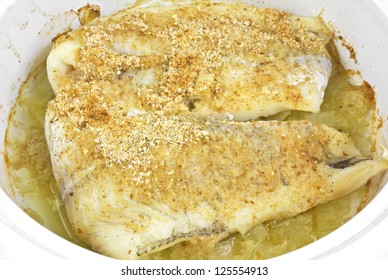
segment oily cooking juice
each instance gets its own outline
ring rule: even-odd
[[[60,196],[52,174],[49,151],[47,147],[44,129],[44,122],[47,105],[54,95],[47,78],[46,66],[43,62],[31,74],[22,89],[10,116],[6,140],[6,151],[10,181],[19,205],[34,219],[52,231],[65,238],[82,246],[87,247],[76,235],[69,225]],[[270,221],[255,227],[243,235],[235,233],[219,241],[198,237],[190,241],[181,242],[169,248],[141,257],[151,259],[266,259],[292,251],[312,242],[331,232],[350,219],[366,205],[376,192],[380,179],[376,175],[364,187],[346,196],[316,207],[293,218]],[[279,120],[283,121],[296,120],[306,120],[322,123],[349,134],[363,156],[369,156],[375,153],[377,125],[378,125],[374,92],[368,84],[356,78],[358,74],[351,71],[344,70],[339,63],[333,44],[329,44],[328,50],[331,55],[334,69],[325,93],[325,98],[319,113],[310,113],[299,111],[286,111],[260,120]]]

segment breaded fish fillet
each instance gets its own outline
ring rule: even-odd
[[[183,241],[198,238],[208,238],[217,241],[234,232],[245,233],[256,225],[268,220],[290,217],[355,190],[370,178],[388,167],[387,161],[363,158],[347,135],[329,127],[305,121],[287,122],[262,122],[253,119],[287,109],[318,111],[332,66],[324,46],[331,34],[319,20],[296,17],[269,9],[260,10],[242,5],[210,4],[202,3],[194,5],[129,9],[58,38],[48,59],[48,75],[57,96],[48,106],[45,127],[54,175],[58,183],[70,222],[76,233],[96,251],[119,259],[134,259]],[[234,120],[250,120],[241,123]]]
[[[59,93],[78,81],[93,81],[103,84],[107,91],[120,84],[116,98],[139,109],[154,110],[173,107],[184,104],[183,109],[206,114],[214,112],[232,114],[236,120],[248,120],[271,115],[286,110],[319,111],[331,71],[331,61],[325,46],[332,36],[331,32],[319,18],[298,17],[270,9],[258,9],[243,5],[200,3],[198,4],[126,9],[110,17],[101,19],[57,39],[48,59],[48,75],[55,92]]]
[[[208,236],[218,240],[234,232],[244,233],[256,225],[268,220],[294,216],[315,206],[351,192],[361,186],[372,176],[387,168],[387,161],[363,159],[347,135],[325,126],[305,121],[291,122],[233,122],[190,115],[168,115],[159,112],[142,114],[128,117],[121,114],[119,108],[103,109],[106,100],[90,95],[87,99],[59,100],[50,105],[46,120],[46,131],[54,174],[59,184],[69,219],[77,234],[97,251],[116,258],[131,259],[172,245],[178,242],[201,236]],[[55,107],[62,101],[62,112]]]

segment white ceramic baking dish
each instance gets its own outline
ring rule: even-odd
[[[45,57],[48,46],[55,35],[79,24],[76,14],[70,10],[76,10],[87,3],[87,1],[73,0],[1,0],[0,5],[0,86],[1,90],[0,99],[0,151],[4,151],[4,139],[9,112],[18,94],[19,87],[33,67]],[[385,119],[388,114],[388,84],[386,74],[386,67],[388,63],[388,17],[383,6],[388,6],[385,0],[374,1],[370,0],[266,0],[262,1],[244,1],[261,6],[267,6],[277,8],[298,14],[314,16],[322,13],[323,18],[339,31],[354,48],[357,54],[358,64],[349,60],[349,54],[343,48],[343,61],[350,67],[361,71],[363,78],[376,88],[379,112]],[[81,259],[103,258],[97,254],[77,246],[57,236],[34,221],[17,206],[18,200],[13,196],[9,185],[3,153],[0,153],[0,225],[9,229],[14,234],[45,251],[50,255],[62,258]],[[331,255],[349,244],[357,242],[358,238],[386,217],[388,208],[388,187],[384,187],[378,194],[357,216],[334,232],[310,245],[281,257],[282,258],[302,259],[319,258]],[[88,3],[100,5],[103,14],[107,15],[130,4],[132,1],[120,0],[93,0]],[[386,131],[385,125],[382,131]],[[12,247],[12,243],[7,245]]]

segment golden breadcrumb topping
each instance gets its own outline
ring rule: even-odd
[[[216,82],[197,81],[199,75],[216,73],[228,61],[234,57],[262,57],[261,65],[264,72],[266,68],[276,67],[270,56],[285,57],[291,52],[298,53],[324,53],[325,39],[309,31],[302,22],[286,13],[270,9],[258,9],[241,5],[225,5],[202,3],[166,9],[164,13],[156,13],[153,9],[126,11],[84,27],[66,36],[68,40],[79,40],[81,47],[77,54],[77,62],[71,75],[63,77],[66,85],[48,107],[54,114],[52,121],[59,117],[66,123],[66,139],[73,139],[83,149],[82,153],[89,155],[112,172],[120,172],[118,185],[135,184],[142,187],[131,193],[141,202],[151,198],[155,201],[163,195],[163,202],[186,192],[185,186],[195,177],[182,178],[180,174],[190,174],[189,157],[198,153],[211,154],[217,151],[207,151],[202,144],[211,142],[208,147],[219,151],[218,155],[230,153],[231,157],[209,159],[209,166],[205,164],[201,168],[208,168],[224,162],[226,169],[233,158],[235,169],[244,174],[251,169],[261,153],[241,158],[237,153],[244,153],[243,139],[248,138],[252,131],[259,129],[253,124],[237,129],[237,136],[224,137],[233,126],[217,132],[217,127],[232,124],[215,116],[207,118],[190,113],[201,88],[211,88],[212,94],[217,96],[222,90],[222,85]],[[320,142],[329,141],[322,132],[313,130],[313,139],[299,147],[285,144],[283,153],[290,152],[289,157],[300,157],[303,166],[295,166],[295,172],[302,175],[305,168],[317,168],[310,150],[324,152]],[[155,67],[159,77],[157,82],[137,88],[132,79],[125,79],[129,72],[144,70],[150,67]],[[136,37],[152,49],[137,49],[138,53],[119,52],[120,44],[125,44],[129,33]],[[221,196],[216,187],[210,190],[204,185],[197,185],[193,192],[206,195],[217,203],[231,198]],[[268,182],[276,175],[281,180],[282,174],[263,168],[262,174],[251,174]],[[232,173],[216,174],[212,171],[206,181],[225,179],[224,183],[213,182],[215,186],[224,184]],[[179,166],[169,169],[169,163],[159,161],[163,154],[175,155]],[[244,185],[236,182],[232,182],[237,197]],[[176,205],[177,209],[195,203],[187,201]],[[276,124],[268,123],[269,130],[278,129]],[[248,195],[245,202],[254,203]],[[182,192],[176,189],[176,185],[182,186]],[[238,174],[234,174],[233,180],[238,180]],[[197,154],[199,159],[205,155]],[[140,108],[148,113],[136,110]]]
[[[215,80],[206,81],[197,79],[207,74],[217,75],[225,64],[232,62],[236,58],[243,58],[247,61],[260,61],[260,68],[262,72],[281,65],[276,64],[291,53],[326,53],[324,47],[330,34],[322,23],[322,34],[316,34],[307,23],[284,12],[271,9],[259,9],[242,5],[223,5],[207,2],[172,8],[164,8],[164,13],[157,13],[157,8],[127,10],[112,17],[95,22],[76,31],[70,35],[70,39],[79,41],[82,46],[78,53],[78,59],[74,70],[76,74],[74,78],[84,81],[103,80],[111,81],[123,78],[123,73],[135,70],[143,70],[154,66],[161,70],[157,83],[140,87],[137,92],[143,106],[153,109],[165,108],[167,104],[184,102],[189,108],[198,97],[198,93],[209,88],[214,96],[222,92],[222,86]],[[131,44],[131,36],[144,43],[143,46],[135,46],[134,54],[120,51],[120,42]],[[290,98],[296,98],[290,87]]]

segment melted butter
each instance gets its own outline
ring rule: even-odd
[[[47,78],[46,65],[43,63],[34,70],[20,91],[20,94],[10,116],[6,139],[6,151],[10,181],[19,205],[29,215],[50,230],[62,237],[83,247],[87,247],[74,233],[66,216],[51,170],[49,154],[44,135],[44,120],[47,104],[54,96]],[[254,228],[245,235],[235,234],[216,244],[209,238],[198,238],[191,242],[182,242],[162,251],[151,254],[145,257],[151,259],[265,259],[281,255],[302,247],[330,233],[357,214],[375,194],[381,181],[378,175],[364,187],[344,197],[317,207],[290,219],[270,221]],[[333,60],[335,69],[325,94],[325,98],[319,113],[295,112],[285,112],[266,119],[291,120],[305,119],[324,123],[350,134],[356,145],[365,156],[375,153],[376,117],[375,96],[371,87],[366,82],[352,86],[355,73],[343,69]]]

